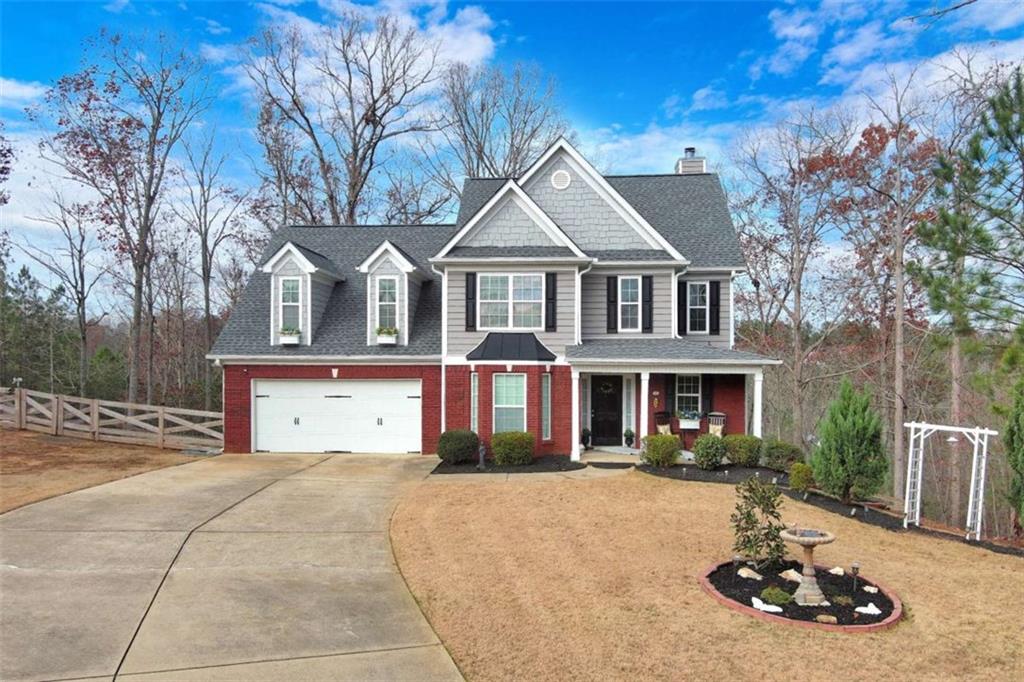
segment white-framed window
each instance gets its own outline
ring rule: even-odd
[[[470,430],[475,433],[479,433],[479,376],[477,372],[472,372],[470,376]]]
[[[397,328],[398,306],[398,282],[396,277],[377,277],[377,327],[384,327]]]
[[[692,333],[708,333],[708,294],[709,286],[708,282],[688,282],[687,287],[688,296],[687,305],[687,332]]]
[[[519,373],[495,373],[493,377],[493,433],[512,431],[526,431],[526,375]]]
[[[640,331],[641,327],[641,278],[637,276],[620,276],[618,280],[619,296],[619,314],[618,327],[619,331]]]
[[[301,277],[296,277],[280,277],[279,303],[280,329],[288,329],[301,330]]]
[[[544,326],[544,274],[479,274],[478,279],[478,316],[480,330],[509,329],[542,330]]]
[[[676,408],[679,413],[693,412],[700,412],[702,403],[701,388],[701,376],[697,374],[676,374]]]
[[[541,375],[542,421],[542,440],[551,440],[552,424],[551,377],[551,373],[545,373]]]

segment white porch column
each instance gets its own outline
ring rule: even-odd
[[[642,448],[642,438],[649,434],[649,381],[650,373],[646,371],[640,372],[640,425],[637,431],[638,435],[638,446]]]
[[[753,415],[752,422],[752,435],[762,438],[762,411],[763,389],[763,371],[757,370],[754,374]]]
[[[571,420],[572,436],[571,461],[579,461],[581,457],[581,446],[580,442],[581,438],[580,391],[580,375],[578,371],[574,369],[571,372],[571,403],[572,415]]]

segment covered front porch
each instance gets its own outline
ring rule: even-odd
[[[748,433],[760,436],[763,372],[760,366],[727,366],[679,363],[666,366],[591,363],[571,366],[573,433],[581,436],[574,439],[571,459],[579,461],[583,452],[583,441],[587,441],[593,451],[622,456],[638,453],[644,436],[657,433],[670,433],[679,436],[683,450],[689,450],[699,435],[710,431],[713,423],[720,426],[721,434]]]

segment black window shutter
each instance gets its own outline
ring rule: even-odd
[[[545,278],[545,330],[551,332],[557,331],[557,273],[546,273]]]
[[[465,331],[476,331],[476,273],[466,273],[465,312]]]
[[[712,411],[713,409],[714,376],[710,374],[701,374],[701,399],[702,401],[701,410],[706,413]]]
[[[643,333],[653,333],[653,276],[647,275],[642,277],[642,300],[641,304],[642,314],[641,313],[642,322],[641,329]]]
[[[684,279],[677,282],[677,327],[679,335],[686,335],[688,330],[687,327],[687,314],[688,296],[687,283]]]
[[[720,281],[711,281],[709,289],[709,307],[708,311],[709,319],[709,333],[712,335],[720,335]]]
[[[617,333],[617,328],[618,302],[617,300],[618,286],[618,280],[617,276],[607,276],[607,333]]]
[[[676,410],[677,386],[675,374],[667,374],[665,380],[665,391],[666,395],[665,400],[665,410],[672,414],[674,414]]]

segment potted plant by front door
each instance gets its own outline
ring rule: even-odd
[[[394,327],[389,327],[381,326],[376,329],[377,344],[387,346],[396,345],[398,336],[398,329]]]
[[[299,329],[292,327],[282,327],[279,331],[279,341],[281,345],[297,345],[300,343],[301,333]]]
[[[624,432],[623,435],[626,447],[632,447],[635,439],[635,435],[632,429],[627,428]]]

